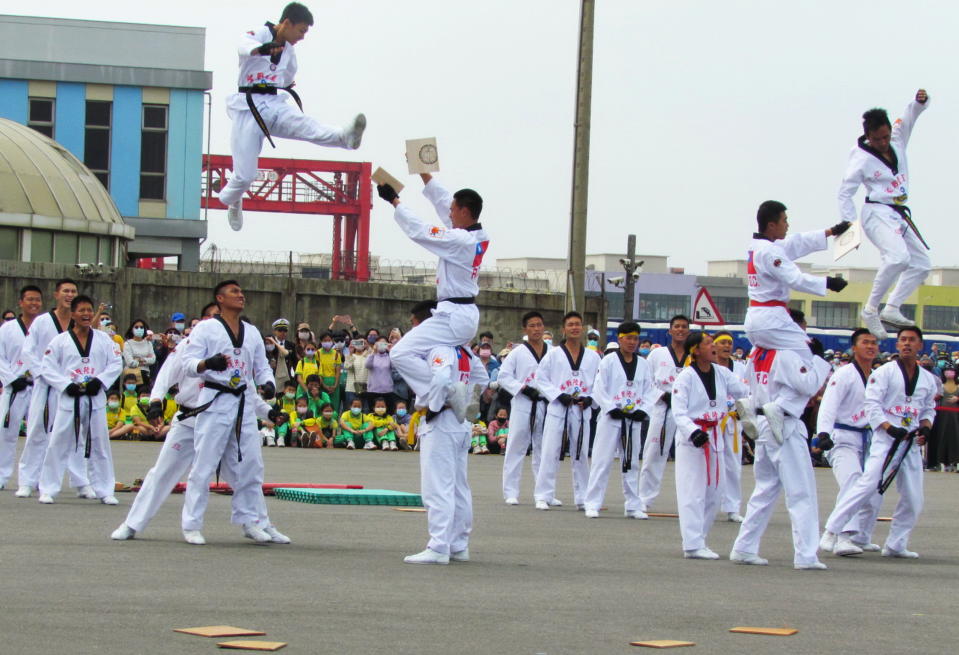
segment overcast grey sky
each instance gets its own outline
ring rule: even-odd
[[[597,0],[596,15],[588,252],[624,252],[627,233],[637,233],[639,253],[669,255],[671,265],[704,274],[706,260],[742,258],[759,202],[772,198],[787,203],[793,230],[827,227],[838,219],[836,192],[848,152],[861,130],[859,115],[870,106],[885,106],[893,119],[922,85],[933,101],[915,129],[909,151],[911,208],[939,267],[959,264],[947,244],[953,227],[952,168],[946,156],[957,144],[956,28],[959,6],[947,1],[813,0],[789,4],[762,0],[691,1]],[[300,69],[296,83],[308,113],[326,122],[342,123],[364,110],[370,123],[360,151],[348,152],[281,140],[269,156],[371,161],[405,177],[404,139],[437,136],[443,180],[453,187],[472,186],[485,197],[484,223],[492,238],[487,264],[498,258],[524,256],[566,257],[567,249],[579,6],[578,0],[327,0],[308,2],[317,23],[297,49]],[[236,42],[241,32],[278,17],[285,2],[222,0],[149,2],[39,0],[29,5],[29,15],[201,26],[207,29],[206,69],[213,71],[213,152],[228,154],[230,124],[223,100],[236,84]],[[232,233],[222,212],[210,212],[209,242],[228,248],[330,252],[330,218],[246,213],[244,231]],[[389,207],[375,199],[371,245],[373,255],[429,260],[429,254],[408,243],[393,223]],[[852,265],[876,265],[879,257],[869,243],[842,261]],[[417,179],[411,178],[404,199],[429,212]],[[832,256],[822,253],[810,261],[828,263]]]

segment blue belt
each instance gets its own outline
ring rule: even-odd
[[[871,445],[871,438],[873,431],[870,427],[858,427],[840,423],[834,423],[834,429],[840,429],[858,433],[861,435],[862,443],[861,465],[864,469],[866,459]]]

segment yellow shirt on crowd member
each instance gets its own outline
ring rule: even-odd
[[[178,410],[178,405],[174,399],[169,397],[164,397],[163,404],[164,414],[163,416],[165,424],[170,424]]]
[[[294,372],[296,376],[301,376],[304,384],[310,375],[319,375],[320,367],[316,359],[307,359],[305,358],[300,360],[297,364]]]
[[[127,410],[127,415],[132,418],[139,418],[145,422],[148,422],[143,408],[138,404]]]
[[[370,421],[374,429],[378,429],[387,426],[391,426],[395,424],[393,417],[387,414],[379,416],[374,413],[369,413],[366,418]]]
[[[327,352],[321,348],[317,351],[317,355],[319,362],[319,375],[324,378],[337,377],[336,366],[342,366],[343,362],[341,353],[335,348]]]
[[[129,414],[131,409],[135,408],[138,403],[139,395],[135,392],[124,391],[122,398],[122,408]]]
[[[367,424],[370,416],[361,414],[353,415],[351,411],[347,410],[341,414],[340,420],[348,425],[355,430],[360,430]]]
[[[127,422],[128,413],[122,406],[113,411],[108,407],[106,411],[107,427],[111,430],[119,424]]]
[[[287,398],[285,392],[280,401],[280,410],[288,414],[295,415],[296,413],[296,403],[295,399],[291,399]]]

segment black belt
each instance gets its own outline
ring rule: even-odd
[[[563,461],[565,457],[565,453],[569,449],[570,443],[570,439],[568,427],[568,417],[570,406],[565,407],[563,435],[559,457],[559,461]],[[585,420],[584,415],[584,410],[581,409],[580,424],[578,434],[578,441],[575,452],[575,461],[581,459]]]
[[[867,426],[863,427],[859,427],[853,426],[847,424],[839,423],[835,423],[833,428],[849,431],[856,432],[862,435],[865,435],[872,432],[872,428]]]
[[[256,122],[272,147],[276,147],[271,137],[270,131],[255,105],[252,97],[254,94],[263,95],[277,95],[278,89],[282,89],[290,94],[302,112],[303,108],[301,100],[297,93],[293,89],[293,84],[286,87],[278,87],[267,85],[262,85],[238,87],[238,92],[245,93],[247,104]]]
[[[639,419],[635,419],[628,415],[624,415],[620,424],[620,438],[622,450],[622,472],[625,473],[631,469],[631,463],[634,443],[633,436],[633,424]]]
[[[235,388],[224,385],[214,382],[204,382],[204,387],[217,391],[217,394],[208,402],[198,407],[187,409],[178,414],[177,418],[181,421],[194,417],[210,408],[217,398],[225,393],[239,397],[237,416],[234,423],[234,431],[237,444],[238,454],[238,462],[242,462],[242,452],[240,443],[241,439],[242,423],[242,419],[245,406],[245,391],[248,385],[244,384]]]
[[[530,409],[529,424],[530,439],[535,431],[536,416],[539,403],[543,403],[548,405],[548,400],[544,397],[540,396],[535,399],[530,398],[531,405]]]
[[[882,466],[880,480],[878,484],[878,492],[881,496],[892,483],[895,478],[911,447],[918,430],[916,430],[908,433],[905,437],[899,438],[893,438],[893,442],[888,451]],[[899,446],[904,440],[906,443],[898,463],[889,471],[888,476],[884,477],[890,465]]]
[[[891,204],[874,201],[867,197],[864,201],[869,204],[881,204],[888,207],[897,213],[904,220],[927,250],[931,249],[920,233],[911,216],[911,211],[908,206]]]
[[[92,413],[92,398],[85,394],[83,396],[74,396],[74,420],[75,442],[75,450],[79,448],[80,433],[82,425],[81,416],[81,399],[86,397],[88,406],[87,429],[85,439],[84,456],[87,460],[91,457],[92,435],[91,427]]]
[[[10,417],[15,399],[19,391],[14,389],[11,393],[7,412],[3,420],[3,428],[8,428],[9,426]],[[34,382],[31,380],[27,380],[27,386],[33,386]]]
[[[476,300],[475,297],[452,297],[438,300],[438,302],[449,302],[455,304],[462,305],[466,305],[475,304]]]

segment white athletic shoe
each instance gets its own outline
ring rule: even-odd
[[[888,334],[882,324],[879,315],[877,311],[864,308],[861,312],[860,316],[865,326],[877,339],[882,340],[888,338]]]
[[[457,552],[451,552],[449,557],[450,561],[461,562],[466,562],[470,561],[470,555],[469,550],[470,549],[466,548],[462,550]]]
[[[745,434],[751,439],[755,441],[758,437],[758,428],[756,424],[756,415],[749,398],[741,398],[736,401],[735,406],[735,410],[739,417],[740,423]]]
[[[872,543],[864,543],[852,542],[857,546],[864,552],[880,552],[881,548],[878,544]]]
[[[887,547],[883,547],[881,553],[882,557],[888,557],[912,559],[918,559],[920,555],[916,552],[907,550],[896,551],[892,550]]]
[[[352,440],[348,440],[346,445],[346,449],[355,449],[355,445],[353,441]]]
[[[118,499],[114,495],[110,495],[100,498],[100,502],[105,505],[118,505],[119,503]]]
[[[182,534],[185,540],[188,544],[195,545],[205,545],[206,543],[205,539],[199,530],[183,530]]]
[[[30,498],[34,490],[31,486],[27,485],[23,485],[18,487],[18,488],[14,495],[18,498]]]
[[[917,324],[903,315],[898,307],[894,307],[887,304],[879,314],[879,319],[884,322],[891,324],[898,327],[912,327]]]
[[[540,500],[535,500],[535,509],[545,511],[550,509],[549,505],[546,501]]]
[[[563,502],[556,498],[553,498],[548,501],[549,506],[552,507],[556,507],[563,506]]]
[[[54,499],[52,495],[46,494],[41,494],[38,499],[39,503],[46,504],[54,504]]]
[[[439,553],[428,548],[419,553],[404,557],[404,562],[411,564],[448,564],[450,560],[450,556],[445,554]]]
[[[828,568],[825,564],[819,561],[809,563],[801,564],[794,564],[794,570],[827,570]]]
[[[111,533],[111,539],[116,540],[130,540],[135,537],[136,531],[123,522],[120,526]]]
[[[716,560],[720,559],[720,556],[709,548],[702,548],[700,549],[690,550],[684,551],[684,558],[687,559]]]
[[[464,382],[459,381],[449,384],[447,392],[447,401],[457,420],[461,422],[465,420],[468,401],[468,390],[467,386]]]
[[[231,228],[235,231],[241,231],[243,224],[242,199],[233,204],[228,206],[228,221]]]
[[[359,148],[361,144],[363,134],[367,124],[367,119],[363,113],[359,113],[354,118],[352,123],[346,130],[347,147],[354,150]]]
[[[505,504],[513,506],[518,505],[519,505],[519,501],[518,498],[512,497],[505,499]]]
[[[368,450],[376,449],[375,448],[375,444],[371,441],[367,441],[364,445],[363,449]]]
[[[837,535],[828,531],[824,531],[819,543],[819,549],[825,552],[833,552],[836,546],[837,540]]]
[[[778,444],[782,445],[784,438],[784,414],[782,408],[772,401],[762,406],[763,414],[767,420],[773,437]]]
[[[843,535],[839,535],[836,540],[836,544],[833,550],[833,554],[837,556],[849,556],[862,554],[862,549],[857,546],[847,537]]]
[[[385,451],[389,449],[389,442],[385,441],[381,443],[381,450]]]
[[[595,518],[599,518],[599,511],[595,510],[585,510],[585,517],[591,519]]]
[[[251,539],[258,543],[268,543],[272,541],[272,536],[254,523],[247,523],[242,525],[242,533],[244,537]]]
[[[396,442],[389,442],[390,444],[389,448],[391,451],[395,451],[398,450],[398,446],[397,446]]]
[[[641,510],[626,510],[624,513],[625,518],[630,519],[645,520],[649,518],[648,514]]]
[[[734,523],[742,523],[744,519],[743,516],[736,512],[727,512],[727,521]]]
[[[270,536],[270,542],[278,544],[290,544],[292,539],[280,532],[272,525],[270,525],[263,530]]]
[[[97,497],[96,493],[90,485],[86,485],[77,489],[76,494],[78,498],[89,499],[96,499]]]
[[[748,565],[764,566],[768,565],[768,560],[757,555],[758,554],[745,553],[734,550],[732,550],[729,557],[730,561],[737,564]]]

